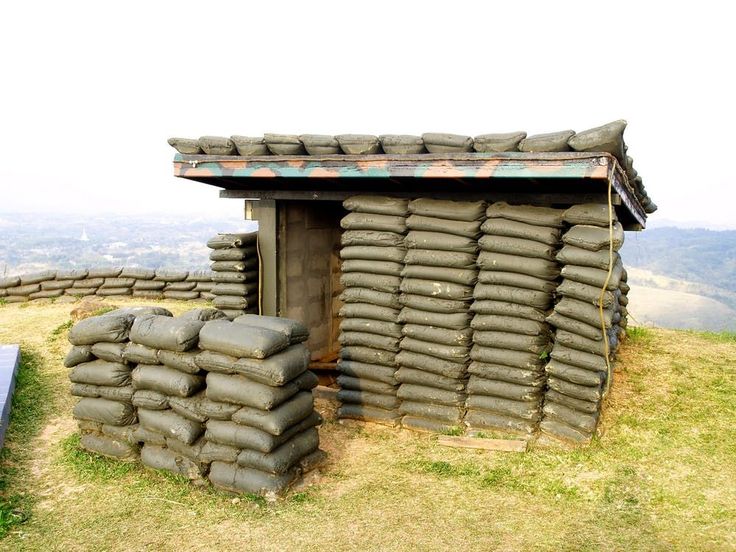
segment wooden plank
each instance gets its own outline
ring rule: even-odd
[[[440,445],[452,447],[478,449],[508,452],[526,452],[527,448],[527,441],[517,440],[493,439],[452,436],[438,436],[438,442]]]

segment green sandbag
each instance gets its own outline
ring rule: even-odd
[[[69,374],[69,378],[72,382],[86,384],[102,386],[119,387],[128,385],[131,381],[131,368],[128,364],[110,362],[103,360],[95,360],[90,362],[80,364],[74,367]]]
[[[548,328],[545,323],[511,316],[476,314],[471,323],[471,328],[479,332],[484,331],[494,331],[507,332],[529,336],[535,336],[542,335],[548,332]]]
[[[528,275],[511,272],[504,272],[493,270],[482,270],[478,272],[478,282],[484,284],[489,284],[507,286],[521,288],[549,293],[554,292],[558,285],[557,281],[552,281],[543,279]]]
[[[197,345],[200,329],[205,325],[201,321],[176,318],[158,315],[144,315],[136,318],[130,330],[130,338],[132,342],[148,346],[155,349],[162,349],[179,352],[187,351]]]
[[[136,419],[136,415],[135,410],[131,404],[119,402],[101,398],[82,398],[75,406],[73,410],[73,417],[78,419],[91,421],[113,425],[127,425],[135,423]]]
[[[343,247],[340,252],[340,255],[343,260],[358,260],[356,259],[401,263],[403,262],[406,251],[403,247],[389,247],[370,245],[355,245],[353,246]]]
[[[480,314],[507,316],[511,316],[538,322],[544,322],[546,317],[545,312],[530,306],[501,301],[482,300],[476,301],[470,306],[470,311]]]
[[[623,228],[619,222],[615,222],[613,226],[613,240],[611,240],[609,228],[587,225],[574,225],[563,237],[563,243],[591,251],[608,250],[612,242],[614,251],[618,251],[623,246],[624,240],[624,233]]]
[[[270,410],[285,402],[299,391],[298,387],[293,383],[288,383],[280,387],[274,387],[262,384],[239,375],[227,375],[212,372],[207,375],[207,398],[214,401],[231,403],[258,408],[265,410]]]
[[[339,143],[340,147],[345,154],[352,155],[369,155],[381,153],[381,148],[380,143],[377,137],[372,135],[354,134],[342,134],[335,137]]]
[[[29,299],[31,300],[40,299],[44,299],[60,297],[64,292],[62,289],[53,290],[41,291],[29,294]]]
[[[457,424],[461,423],[464,409],[462,407],[436,404],[404,400],[399,407],[399,412],[406,415],[437,420],[453,424]]]
[[[227,156],[236,155],[237,151],[235,145],[230,138],[214,136],[201,136],[198,141],[199,146],[206,155],[223,155]]]
[[[406,225],[410,230],[414,230],[434,232],[438,232],[476,239],[480,236],[480,221],[463,221],[434,217],[413,214],[407,218]]]
[[[469,347],[466,345],[451,345],[421,340],[410,337],[405,337],[401,342],[401,350],[409,351],[455,362],[464,362],[468,360],[469,356]]]
[[[520,222],[531,225],[555,228],[562,228],[564,224],[563,220],[564,210],[546,207],[526,205],[510,205],[505,202],[497,202],[489,205],[486,211],[487,218],[498,218]]]
[[[338,339],[340,344],[344,346],[361,346],[379,349],[394,352],[399,352],[399,338],[392,337],[368,333],[358,332],[342,332]]]
[[[356,287],[366,288],[376,291],[397,294],[401,282],[401,278],[397,276],[378,275],[366,273],[353,272],[341,274],[340,282],[345,288]]]
[[[561,241],[561,231],[559,227],[529,224],[524,222],[502,218],[489,218],[481,225],[481,230],[490,237],[504,236],[534,241],[551,246],[557,246]]]
[[[468,381],[467,388],[468,395],[483,395],[499,397],[513,400],[527,402],[540,401],[543,393],[541,388],[533,386],[527,386],[507,382],[481,378],[476,375],[471,375]]]
[[[602,304],[604,308],[611,307],[615,299],[614,294],[609,291],[604,292],[601,302],[601,288],[565,279],[558,287],[557,292],[558,295],[575,299],[597,306]]]
[[[127,362],[125,358],[125,351],[129,343],[106,343],[98,343],[91,346],[91,351],[94,357],[111,362],[119,363],[123,363]]]
[[[379,365],[350,360],[339,360],[336,369],[340,373],[353,378],[363,378],[385,383],[394,387],[397,383],[395,375],[395,368],[393,367]]]
[[[513,272],[528,275],[547,280],[555,280],[560,274],[560,268],[556,262],[544,259],[525,257],[494,252],[486,251],[481,251],[478,256],[477,263],[480,269],[485,270],[492,270],[504,272]]]
[[[531,258],[544,259],[552,262],[555,258],[555,247],[535,241],[522,238],[509,237],[503,236],[493,236],[485,235],[478,240],[480,248],[484,251],[488,251]]]
[[[385,366],[395,366],[397,354],[389,351],[373,349],[367,347],[353,346],[342,347],[340,351],[340,357],[342,361],[354,361],[366,364],[375,364]]]
[[[165,395],[156,391],[150,390],[136,390],[132,398],[132,404],[137,408],[142,408],[150,410],[165,410],[169,408],[169,398]]]
[[[216,487],[235,493],[245,493],[257,495],[277,495],[285,492],[298,476],[297,470],[292,470],[280,475],[271,474],[250,468],[239,467],[235,464],[216,461],[212,463],[208,477],[211,484]]]
[[[91,361],[95,359],[95,355],[92,354],[90,346],[72,346],[65,357],[64,362],[64,367],[71,368],[82,363]]]
[[[12,287],[16,287],[20,285],[20,276],[14,276],[12,277],[0,277],[0,289],[10,288]]]
[[[341,307],[339,314],[341,318],[362,318],[389,322],[394,323],[398,322],[399,310],[392,308],[365,303],[347,303]]]
[[[524,369],[540,369],[543,363],[538,354],[504,349],[499,349],[474,345],[470,354],[471,359],[478,362],[493,364],[497,364]]]
[[[282,351],[265,359],[239,358],[231,367],[233,373],[243,375],[257,382],[271,386],[282,386],[307,372],[310,360],[310,352],[304,343],[293,345]]]
[[[444,434],[453,434],[458,431],[460,422],[444,422],[429,418],[425,418],[418,416],[411,416],[407,415],[402,418],[401,422],[403,428],[418,432]]]
[[[596,328],[601,328],[601,320],[599,308],[591,304],[567,297],[562,297],[564,298],[555,305],[555,312],[560,314],[587,324]],[[603,322],[606,328],[610,328],[613,322],[614,312],[612,308],[603,309]]]
[[[139,425],[118,426],[103,424],[101,426],[101,430],[104,435],[115,440],[132,445],[136,445],[137,441],[134,435],[135,430]]]
[[[397,386],[374,380],[365,378],[360,378],[344,375],[340,375],[337,379],[337,383],[341,389],[351,390],[390,395],[395,395]]]
[[[458,406],[463,406],[465,402],[465,392],[450,391],[429,386],[413,384],[402,383],[397,392],[397,397],[403,400],[414,402],[424,402],[435,405]]]
[[[76,292],[77,288],[96,288],[102,285],[104,278],[86,278],[79,280],[75,281],[72,287],[72,291]]]
[[[593,402],[600,401],[602,397],[602,385],[599,387],[594,387],[572,383],[554,376],[550,376],[547,381],[549,388],[569,396],[582,400]]]
[[[343,232],[341,238],[341,246],[346,247],[356,246],[391,247],[404,247],[404,238],[403,234],[388,232],[365,230],[349,230]]]
[[[553,296],[549,293],[526,289],[506,286],[483,284],[477,284],[474,289],[473,294],[474,298],[479,301],[485,300],[506,302],[529,306],[542,310],[545,310],[551,306]]]
[[[475,285],[477,278],[477,269],[466,269],[419,265],[405,265],[400,275],[405,278],[413,278],[433,281],[446,282],[470,286]]]
[[[45,291],[50,290],[61,290],[70,288],[73,284],[73,280],[50,280],[52,281],[41,282],[41,289]]]
[[[235,145],[240,156],[258,156],[269,155],[269,151],[264,141],[263,137],[252,137],[237,135],[232,135],[230,138],[234,145]]]
[[[580,335],[560,329],[555,333],[555,342],[570,348],[593,354],[602,356],[606,354],[605,343],[603,340],[597,340],[589,339]],[[615,347],[610,346],[608,351],[610,355],[615,351]]]
[[[401,350],[396,357],[396,362],[399,366],[422,370],[450,378],[463,378],[466,373],[466,367],[465,363],[459,363],[405,350]]]
[[[347,215],[341,219],[341,227],[346,230],[369,230],[391,232],[402,234],[406,232],[406,219],[402,216],[398,216],[369,213],[362,213],[354,212]]]
[[[373,305],[397,309],[397,313],[401,306],[398,298],[395,294],[391,293],[377,291],[365,288],[348,288],[343,291],[339,298],[342,303],[367,303]]]
[[[571,130],[566,130],[552,133],[539,134],[527,137],[520,142],[518,147],[519,151],[526,152],[563,152],[572,150],[568,144],[569,140],[576,134]]]
[[[584,337],[593,340],[601,340],[603,336],[599,319],[597,326],[593,326],[587,323],[563,315],[558,312],[553,312],[547,319],[548,323],[560,330],[564,330]]]
[[[583,204],[575,205],[564,211],[564,221],[571,225],[576,225],[580,224],[607,227],[609,226],[609,212],[607,204]],[[615,209],[612,212],[614,221],[617,220]]]
[[[406,199],[383,196],[363,195],[358,195],[345,199],[342,204],[345,209],[349,211],[401,216],[408,216],[408,200]]]
[[[207,247],[214,249],[223,249],[247,247],[247,246],[256,245],[258,233],[256,232],[252,232],[248,233],[220,233],[207,241]]]
[[[485,134],[474,137],[474,151],[481,153],[515,152],[518,148],[518,144],[527,136],[527,132],[522,132],[501,133]]]
[[[534,421],[539,420],[541,416],[541,405],[536,401],[519,401],[482,395],[471,395],[467,397],[466,406],[469,409],[474,409],[492,412],[503,415],[513,417]]]
[[[622,166],[626,166],[626,160],[624,139],[623,134],[627,124],[625,120],[618,120],[607,124],[586,130],[576,134],[569,139],[568,144],[573,150],[581,152],[604,152],[615,156]]]
[[[434,280],[427,280],[406,277],[401,280],[400,289],[403,293],[422,295],[435,298],[464,301],[470,301],[473,297],[473,288],[467,285],[457,284],[450,282],[442,282]]]
[[[91,317],[77,322],[70,330],[68,336],[69,341],[74,345],[92,345],[99,342],[113,342],[117,343],[126,341],[135,319],[135,315],[122,313],[116,315],[107,313],[107,315]]]
[[[134,343],[128,343],[125,347],[123,354],[123,357],[126,362],[133,363],[154,364],[158,364],[158,350],[147,346]]]
[[[591,441],[592,435],[582,431],[573,428],[564,423],[552,418],[546,418],[539,424],[539,428],[544,434],[552,436],[560,440],[565,441],[572,442],[576,444],[583,444]]]
[[[399,317],[399,322],[406,324],[418,324],[442,328],[455,329],[463,329],[468,327],[473,316],[468,313],[442,313],[426,311],[406,307],[401,310]]]
[[[423,140],[420,136],[408,135],[381,135],[379,138],[382,148],[386,154],[403,155],[426,153]]]
[[[175,270],[160,268],[156,270],[154,280],[158,281],[173,282],[185,281],[188,276],[188,271]]]
[[[402,326],[399,324],[376,320],[360,318],[346,318],[341,321],[340,326],[341,331],[346,332],[362,332],[397,338],[402,337]]]
[[[141,426],[151,431],[155,431],[169,437],[173,437],[186,444],[190,445],[195,442],[204,431],[204,425],[198,422],[193,421],[183,417],[170,410],[156,410],[138,409],[138,415]]]
[[[595,431],[597,425],[598,417],[597,413],[590,413],[580,412],[572,408],[546,400],[543,411],[545,415],[562,421],[577,429],[591,433]]]
[[[329,155],[340,154],[341,150],[338,142],[333,136],[327,135],[305,134],[298,137],[309,155]]]
[[[122,267],[92,267],[88,269],[88,273],[87,278],[89,279],[110,278],[119,276],[122,271]]]
[[[150,468],[158,470],[162,470],[194,480],[201,479],[206,472],[205,466],[197,463],[183,456],[176,453],[169,449],[149,444],[147,444],[141,448],[141,460],[142,464]]]
[[[431,232],[412,230],[406,235],[405,242],[407,248],[412,249],[426,249],[451,252],[469,253],[473,254],[477,252],[478,248],[477,240],[471,238],[437,232]]]
[[[199,342],[202,349],[218,352],[231,356],[264,359],[285,349],[289,344],[289,340],[283,333],[265,328],[250,327],[242,324],[237,324],[220,320],[206,322],[199,333]]]
[[[186,352],[177,352],[161,350],[158,351],[158,361],[168,367],[190,374],[200,374],[200,367],[196,365],[195,358],[200,351],[196,349]]]
[[[210,260],[218,262],[236,261],[243,265],[245,270],[255,269],[258,268],[257,247],[255,246],[249,246],[247,247],[238,247],[223,249],[214,249],[210,252],[209,257]]]
[[[465,390],[465,379],[450,378],[422,370],[406,367],[401,367],[396,373],[396,379],[403,384],[412,384],[455,392],[460,392]]]
[[[454,251],[443,251],[432,249],[413,248],[407,250],[404,260],[405,264],[459,268],[476,269],[476,261],[475,250],[469,253]]]
[[[101,288],[97,290],[96,294],[100,296],[108,297],[112,296],[131,295],[131,288]]]
[[[358,272],[395,276],[401,276],[402,270],[404,266],[403,263],[391,262],[376,260],[352,259],[347,259],[342,262],[341,269],[343,273]]]
[[[284,474],[293,467],[305,456],[318,449],[319,443],[319,438],[317,430],[312,428],[294,437],[271,452],[266,454],[250,450],[242,450],[238,456],[237,461],[239,466],[251,468],[274,474]]]
[[[230,420],[233,414],[241,407],[238,405],[214,401],[206,397],[206,392],[205,394],[205,398],[200,402],[199,407],[204,414],[210,419],[215,420]]]
[[[166,443],[166,437],[160,433],[149,430],[138,425],[136,425],[133,434],[134,437],[138,443],[143,443],[160,446],[164,446]]]
[[[508,416],[486,411],[469,409],[465,417],[464,421],[470,428],[479,429],[492,429],[524,434],[531,434],[535,432],[537,427],[536,422],[523,420],[513,416]]]
[[[134,392],[133,386],[129,385],[118,387],[103,386],[77,383],[72,383],[70,387],[70,394],[74,396],[107,399],[113,401],[131,403]]]
[[[187,445],[176,439],[167,437],[166,440],[166,445],[170,452],[171,452],[184,457],[196,463],[205,463],[201,461],[201,451],[207,440],[201,437],[191,445]]]
[[[392,410],[398,408],[400,402],[394,394],[389,394],[373,393],[365,391],[360,391],[344,389],[340,389],[337,394],[337,400],[342,403],[347,404],[363,404],[387,410]]]
[[[272,451],[296,435],[316,426],[322,422],[322,417],[314,410],[311,414],[279,435],[273,435],[255,427],[248,426],[229,421],[223,421],[211,420],[207,422],[206,439],[218,443],[243,449],[249,449],[267,453]]]
[[[545,371],[550,375],[574,384],[591,387],[600,388],[604,382],[605,378],[604,373],[593,371],[568,364],[552,358],[545,368]]]
[[[47,270],[47,271],[36,272],[34,273],[24,274],[20,276],[20,282],[23,286],[27,285],[36,284],[49,280],[54,280],[56,277],[56,271]]]
[[[143,281],[136,281],[133,287],[133,292],[140,291],[158,291],[162,290],[166,287],[166,283],[163,282],[145,280]]]
[[[428,311],[434,313],[445,313],[450,314],[467,313],[469,306],[467,301],[444,299],[413,294],[402,293],[398,298],[401,305],[421,311]]]
[[[395,427],[399,424],[400,416],[396,410],[388,410],[361,404],[343,404],[337,410],[336,414],[338,419],[351,419],[376,423],[387,425],[391,427]]]
[[[136,389],[146,389],[160,392],[169,396],[189,397],[204,387],[206,379],[202,376],[185,373],[175,369],[159,365],[150,365],[140,364],[132,371],[132,378],[133,384]]]
[[[105,435],[93,433],[83,433],[80,438],[80,445],[83,449],[105,456],[121,460],[131,460],[138,457],[138,448],[128,443],[113,439]]]
[[[468,368],[468,373],[487,379],[507,382],[529,387],[542,387],[545,382],[545,376],[538,370],[527,370],[505,366],[497,364],[490,364],[478,362],[471,362]]]
[[[237,448],[205,440],[200,451],[199,460],[205,463],[209,463],[217,461],[233,463],[236,462],[240,450]]]
[[[176,413],[183,417],[193,421],[203,423],[207,421],[208,417],[207,413],[202,409],[202,404],[206,399],[206,395],[203,390],[198,393],[189,397],[170,397],[168,402],[171,409]]]
[[[258,296],[255,294],[246,296],[224,295],[215,296],[213,300],[213,305],[222,312],[226,310],[244,310],[257,305],[258,303]],[[226,316],[222,318],[218,320],[225,320]]]
[[[258,270],[243,271],[233,270],[231,271],[219,271],[213,272],[212,281],[217,284],[223,283],[228,284],[243,284],[247,285],[247,293],[252,293],[251,289],[258,285],[259,278],[259,274]],[[214,267],[213,265],[213,270],[218,270]]]
[[[544,333],[537,335],[523,335],[502,331],[475,331],[473,335],[473,341],[478,345],[486,347],[506,349],[525,352],[530,352],[538,355],[550,346],[550,336]]]
[[[473,331],[469,328],[457,329],[450,329],[440,328],[415,324],[406,324],[400,330],[402,335],[419,340],[440,344],[456,346],[467,346],[471,344]]]
[[[550,354],[552,358],[561,362],[582,368],[600,372],[607,372],[607,367],[605,357],[595,354],[588,353],[570,348],[560,344],[556,343]]]
[[[101,288],[119,288],[132,287],[135,282],[135,278],[123,278],[120,277],[116,278],[105,278]]]
[[[586,401],[567,396],[554,390],[549,389],[545,395],[545,400],[554,403],[568,407],[582,413],[595,414],[599,412],[600,406],[599,402],[594,402]]]
[[[39,292],[40,288],[40,284],[30,284],[6,289],[7,294],[11,297],[16,296],[27,296],[33,293]]]
[[[472,151],[473,147],[473,139],[468,136],[445,133],[424,133],[422,137],[425,147],[430,153],[459,153]]]

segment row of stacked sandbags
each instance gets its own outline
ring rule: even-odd
[[[409,231],[406,238],[407,252],[401,281],[399,301],[403,305],[400,315],[402,338],[397,358],[400,406],[403,427],[424,431],[442,432],[460,426],[464,417],[465,391],[472,333],[469,310],[477,277],[475,262],[478,246],[477,241],[485,209],[485,202],[457,202],[422,198],[409,202],[410,215],[407,220]]]
[[[542,414],[542,402],[544,394],[544,357],[551,347],[551,333],[544,317],[552,304],[560,270],[554,257],[560,245],[563,210],[525,205],[515,206],[500,202],[489,205],[486,214],[487,218],[481,227],[484,235],[479,240],[481,251],[478,257],[479,274],[472,309],[475,315],[471,324],[474,331],[468,390],[466,425],[473,428],[488,428],[525,433],[535,432]]]
[[[344,230],[341,240],[341,280],[344,290],[340,298],[344,304],[341,309],[340,358],[336,369],[340,372],[338,399],[341,403],[338,413],[339,418],[349,418],[396,425],[399,421],[396,372],[396,358],[402,333],[399,321],[400,304],[398,296],[405,253],[406,218],[408,213],[407,200],[372,196],[356,196],[345,200],[343,205],[350,213],[342,219],[341,225]]]
[[[317,377],[308,370],[311,355],[304,342],[308,339],[308,331],[301,323],[281,318],[244,315],[234,320],[207,322],[200,333],[200,352],[196,360],[197,365],[206,370],[206,399],[224,406],[220,416],[206,420],[205,440],[210,449],[211,466],[208,478],[213,485],[232,491],[265,494],[282,492],[302,474],[311,470],[322,461],[324,454],[319,448],[318,425],[323,421],[315,409],[311,390],[317,385]]]
[[[212,250],[210,254],[213,286],[212,290],[214,306],[226,313],[229,319],[245,314],[259,313],[259,259],[257,247],[257,232],[240,234],[226,233],[219,234],[208,240],[207,245]]]
[[[577,441],[588,441],[596,431],[603,397],[613,375],[611,364],[623,330],[621,324],[626,312],[621,303],[626,303],[622,290],[628,291],[625,281],[625,272],[618,251],[623,246],[624,232],[613,211],[612,241],[608,207],[604,204],[575,205],[565,212],[565,220],[570,226],[563,236],[564,246],[556,257],[562,266],[563,281],[557,289],[558,301],[547,321],[556,328],[555,341],[546,370],[548,377],[543,419],[540,426],[543,432],[562,439]]]
[[[45,298],[51,299],[63,296],[80,297],[92,295],[105,296],[123,296],[127,295],[150,299],[174,299],[181,300],[212,299],[211,291],[215,285],[212,280],[212,273],[195,271],[183,271],[167,269],[152,269],[136,267],[125,268],[117,267],[102,267],[98,268],[46,271],[12,277],[0,278],[0,296],[6,303],[16,303]]]

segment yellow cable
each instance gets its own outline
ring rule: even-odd
[[[607,194],[609,223],[609,262],[607,275],[599,297],[599,311],[602,331],[603,333],[605,359],[607,371],[607,378],[603,394],[604,399],[609,392],[612,373],[612,366],[609,358],[610,352],[609,347],[608,336],[606,331],[605,320],[603,305],[605,294],[611,278],[613,270],[613,264],[614,252],[613,243],[614,239],[613,220],[612,189],[612,178],[609,177]]]
[[[263,315],[263,311],[262,302],[263,302],[262,295],[263,280],[262,259],[260,247],[260,234],[261,233],[257,232],[256,246],[257,250],[258,266],[258,310],[259,315]]]

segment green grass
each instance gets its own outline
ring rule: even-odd
[[[80,437],[79,433],[73,433],[60,442],[61,453],[58,458],[59,464],[69,469],[80,481],[103,482],[119,479],[135,470],[137,466],[132,463],[119,461],[88,452],[80,448]]]

